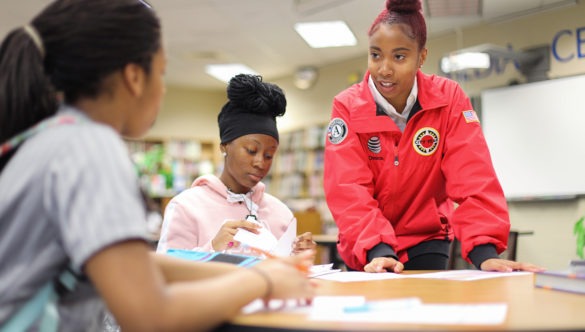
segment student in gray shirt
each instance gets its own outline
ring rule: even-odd
[[[58,291],[58,331],[100,330],[105,311],[111,312],[123,330],[146,330],[209,329],[234,316],[245,305],[257,298],[311,298],[314,291],[305,274],[296,268],[299,264],[310,264],[312,253],[284,259],[269,259],[250,268],[218,263],[194,263],[153,253],[147,242],[145,206],[138,187],[138,182],[121,137],[140,137],[154,124],[164,92],[163,78],[166,64],[159,22],[152,8],[141,0],[57,0],[50,4],[25,27],[14,29],[0,45],[0,224],[0,330],[14,323],[24,308],[48,285],[68,267],[78,272],[78,285],[71,291]],[[36,329],[45,324],[44,311],[37,315],[29,314],[18,330]]]

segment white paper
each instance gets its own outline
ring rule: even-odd
[[[361,296],[326,296],[313,299],[312,309],[308,318],[312,320],[329,321],[386,323],[440,324],[463,325],[469,324],[474,325],[489,325],[502,324],[505,320],[507,313],[507,303],[454,304],[424,304],[417,298],[408,298],[367,301]]]
[[[330,264],[314,265],[310,267],[309,276],[311,278],[315,278],[324,275],[332,273],[336,273],[342,271],[339,269],[332,269],[333,263],[328,263]]]
[[[293,243],[296,238],[297,234],[297,225],[293,218],[293,221],[290,223],[285,232],[280,238],[276,246],[273,250],[273,253],[279,256],[289,256],[292,251],[292,247]]]
[[[375,280],[398,279],[402,278],[406,278],[409,276],[404,274],[388,273],[371,273],[355,271],[350,271],[348,272],[341,272],[323,275],[318,277],[320,279],[336,281],[341,282],[354,282]]]
[[[241,228],[240,227],[234,236],[234,240],[240,242],[241,244],[270,252],[277,246],[278,242],[274,235],[270,231],[263,227],[258,229],[259,233],[257,234],[251,232]]]
[[[310,306],[295,300],[271,300],[266,308],[262,300],[253,301],[242,309],[242,314],[249,314],[275,311],[298,314],[303,316],[310,320],[321,321],[380,323],[429,324],[469,325],[496,325],[504,323],[507,315],[508,307],[506,303],[490,303],[426,304],[416,297],[398,298],[367,301],[364,296],[316,296]]]
[[[300,301],[295,299],[279,300],[281,299],[273,299],[268,302],[268,306],[265,305],[264,301],[260,299],[256,299],[241,309],[243,314],[250,314],[264,312],[272,312],[276,311],[290,313],[298,313],[307,315],[311,312],[312,308],[311,306]]]
[[[519,276],[528,274],[532,274],[532,272],[491,272],[475,270],[450,270],[448,271],[443,271],[426,273],[410,274],[386,272],[382,273],[371,273],[355,271],[345,272],[341,272],[322,276],[318,278],[320,279],[344,282],[355,282],[375,280],[397,279],[406,278],[415,278],[438,279],[461,281],[469,281],[500,277]]]
[[[408,309],[422,305],[420,299],[414,297],[373,301],[366,301],[365,296],[320,296],[313,299],[312,310],[309,319],[316,320],[343,320],[346,315],[348,320],[360,317],[364,314],[370,315],[374,313],[378,315],[386,313],[390,311]]]
[[[532,272],[516,271],[518,272],[492,272],[476,270],[451,270],[445,271],[417,274],[413,274],[407,275],[411,278],[418,278],[441,279],[450,280],[469,281],[493,278],[501,277],[518,276],[532,274]]]

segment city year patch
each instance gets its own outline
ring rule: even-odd
[[[413,138],[413,147],[415,151],[421,155],[426,156],[432,155],[437,149],[439,142],[439,134],[437,130],[433,128],[429,127],[424,127],[417,131]]]

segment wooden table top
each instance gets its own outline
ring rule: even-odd
[[[340,282],[316,279],[318,284],[317,295],[360,295],[369,300],[417,297],[425,304],[454,304],[507,303],[508,307],[505,323],[499,325],[435,325],[419,324],[331,322],[309,320],[306,314],[279,312],[244,314],[238,316],[229,324],[222,327],[219,331],[377,331],[400,330],[575,330],[585,330],[585,295],[535,288],[532,274],[517,275],[470,281],[465,281],[418,278],[404,278],[374,281]],[[433,272],[431,271],[417,271],[408,273]]]

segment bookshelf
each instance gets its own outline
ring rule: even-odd
[[[162,214],[166,205],[171,198],[183,190],[189,187],[194,179],[199,176],[205,174],[215,173],[220,164],[219,143],[217,142],[192,138],[148,138],[137,140],[126,140],[129,153],[138,173],[140,181],[142,187],[159,206]]]
[[[270,173],[263,181],[266,185],[268,192],[282,200],[293,212],[312,211],[317,211],[321,217],[322,227],[320,234],[336,233],[337,230],[325,201],[323,186],[323,169],[325,137],[327,124],[318,124],[295,130],[280,133],[280,139],[279,150],[275,157]],[[299,225],[304,221],[299,220]]]

